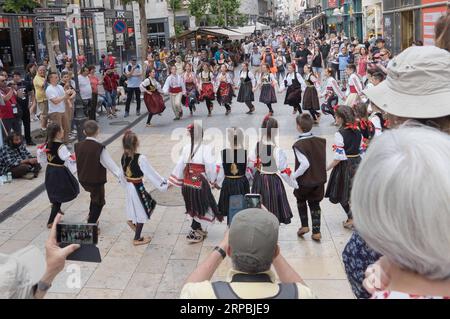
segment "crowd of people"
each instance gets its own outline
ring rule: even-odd
[[[360,43],[342,37],[301,30],[252,38],[243,44],[243,68],[236,80],[230,66],[230,55],[220,46],[213,56],[215,63],[203,61],[197,65],[176,57],[163,84],[150,59],[144,68],[133,59],[124,71],[129,86],[127,106],[134,93],[138,101],[142,90],[149,111],[148,126],[153,115],[165,111],[163,94],[169,95],[176,121],[182,119],[182,103],[193,113],[197,102],[204,100],[210,116],[214,98],[230,113],[235,88],[239,86],[238,101],[246,104],[250,115],[254,110],[254,92],[260,91],[259,101],[267,105],[268,111],[261,124],[261,134],[256,145],[246,145],[243,128],[228,128],[228,144],[215,159],[211,146],[203,139],[203,126],[197,122],[186,126],[190,142],[184,146],[170,176],[165,178],[155,171],[144,154],[139,153],[139,136],[130,130],[122,136],[123,155],[118,166],[110,157],[106,149],[97,139],[99,127],[94,118],[85,123],[84,130],[87,139],[75,145],[77,179],[63,163],[74,157],[64,144],[64,124],[56,118],[48,127],[46,151],[47,164],[45,184],[52,207],[47,226],[52,229],[49,246],[53,245],[55,226],[61,218],[61,204],[73,200],[80,192],[79,183],[91,196],[88,223],[98,223],[105,200],[106,171],[111,171],[123,187],[126,194],[126,222],[135,234],[132,242],[135,246],[148,244],[152,238],[142,236],[143,226],[152,216],[156,203],[144,186],[145,179],[160,191],[180,186],[187,214],[192,218],[191,229],[185,239],[190,243],[200,243],[207,237],[209,224],[228,218],[231,196],[252,193],[261,196],[261,209],[244,210],[235,215],[223,240],[187,279],[181,293],[181,298],[273,298],[294,299],[315,298],[314,293],[284,258],[278,244],[279,224],[290,224],[293,216],[284,185],[293,189],[301,224],[296,235],[301,238],[310,232],[308,210],[311,216],[312,240],[321,242],[321,201],[325,198],[341,206],[346,216],[342,226],[353,232],[343,252],[343,263],[354,294],[359,298],[450,298],[450,269],[448,228],[450,224],[450,168],[447,164],[450,153],[450,14],[436,21],[436,47],[416,45],[391,58],[381,38]],[[273,111],[277,91],[286,91],[285,104],[292,107],[299,136],[292,149],[295,160],[294,171],[289,168],[286,151],[276,143],[280,128]],[[322,116],[333,116],[337,130],[334,136],[332,161],[326,162],[326,140],[311,132]],[[228,255],[234,263],[226,282],[210,282],[214,272]],[[48,94],[50,102],[55,105],[68,100],[69,92]],[[53,250],[63,257],[78,247],[70,246],[63,251]],[[211,193],[214,188],[220,190],[219,202]],[[57,83],[57,76],[50,72],[51,86]],[[33,167],[32,160],[18,164]],[[286,55],[293,43],[299,47]],[[14,137],[12,144],[19,144],[19,139]],[[276,274],[270,270],[273,264]]]

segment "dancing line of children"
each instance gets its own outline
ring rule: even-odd
[[[144,183],[145,179],[160,191],[165,191],[172,186],[181,187],[187,214],[192,218],[191,229],[186,238],[188,242],[196,243],[203,241],[207,234],[208,225],[217,220],[221,222],[228,214],[230,195],[261,194],[262,205],[276,216],[281,224],[289,224],[293,216],[287,197],[283,181],[293,189],[301,222],[297,235],[301,238],[310,231],[307,210],[309,205],[312,222],[312,239],[319,242],[321,238],[320,227],[321,212],[320,203],[325,196],[333,203],[341,205],[347,216],[342,226],[353,229],[353,218],[350,206],[350,195],[353,176],[371,139],[381,134],[386,124],[381,114],[375,109],[369,119],[366,104],[359,104],[353,108],[345,105],[337,106],[334,115],[339,128],[335,134],[333,162],[326,166],[326,140],[311,133],[315,120],[310,114],[299,114],[295,121],[300,135],[293,145],[296,169],[293,173],[288,166],[286,152],[276,144],[279,126],[277,120],[269,114],[263,119],[261,136],[254,148],[249,151],[244,147],[244,134],[241,128],[228,129],[229,146],[221,151],[221,163],[216,163],[211,146],[203,143],[203,127],[197,123],[188,126],[187,133],[191,142],[182,149],[181,155],[168,180],[160,176],[152,167],[145,156],[138,152],[139,142],[137,135],[130,130],[125,133],[122,140],[123,152],[120,169],[113,161],[105,148],[97,139],[99,128],[95,121],[86,121],[84,129],[87,139],[75,145],[76,164],[78,181],[65,163],[74,157],[62,142],[64,132],[58,124],[52,123],[48,129],[48,140],[46,145],[47,165],[45,184],[52,207],[47,226],[51,227],[56,214],[61,213],[61,204],[75,199],[79,193],[79,182],[91,197],[88,219],[89,223],[98,223],[105,200],[106,171],[110,170],[126,191],[125,211],[128,226],[134,231],[133,245],[142,245],[150,242],[152,238],[140,236],[145,222],[150,219],[157,203],[146,190]],[[151,81],[144,84],[147,90],[154,94],[161,88]],[[218,204],[212,193],[212,187],[221,190]],[[332,170],[326,190],[327,174],[327,170]],[[294,75],[291,79],[291,86],[295,79]]]
[[[284,77],[279,83],[276,76],[268,64],[263,63],[257,75],[253,74],[249,69],[248,63],[243,63],[236,85],[234,79],[234,69],[230,69],[226,64],[222,64],[216,74],[209,63],[204,62],[195,73],[192,64],[186,63],[182,72],[175,66],[170,67],[170,74],[167,78],[162,88],[156,80],[156,72],[150,68],[147,78],[141,83],[140,88],[144,95],[144,101],[149,113],[147,126],[151,126],[153,115],[162,113],[165,107],[162,95],[169,95],[175,121],[184,118],[183,105],[187,108],[192,116],[196,110],[196,105],[204,101],[208,112],[208,117],[212,116],[214,99],[225,108],[225,115],[229,115],[232,109],[231,105],[237,89],[237,102],[245,104],[249,108],[247,115],[255,112],[255,92],[260,91],[259,101],[267,106],[270,115],[274,115],[273,105],[277,103],[276,92],[286,92],[284,104],[293,107],[293,114],[302,113],[302,109],[310,112],[315,124],[320,122],[321,113],[334,115],[335,109],[340,101],[349,106],[354,106],[364,100],[362,92],[364,86],[356,72],[356,67],[353,63],[347,66],[348,85],[345,93],[340,89],[336,81],[332,76],[333,70],[328,68],[325,72],[326,83],[324,92],[319,93],[321,89],[321,80],[314,74],[311,65],[304,65],[303,76],[298,72],[296,63],[287,65],[287,71]],[[320,106],[319,97],[325,97],[325,102]]]

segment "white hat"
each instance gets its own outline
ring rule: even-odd
[[[407,49],[400,54],[391,61],[388,66],[388,74],[386,80],[378,85],[365,90],[364,93],[374,104],[386,112],[400,117],[411,118],[436,118],[450,115],[450,52],[433,46],[426,46],[422,47],[416,46]]]
[[[0,299],[21,299],[32,298],[33,294],[32,290],[33,286],[37,284],[44,274],[46,268],[46,264],[44,256],[38,248],[34,246],[29,246],[18,251],[11,255],[0,254]]]

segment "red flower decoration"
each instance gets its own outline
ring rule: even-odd
[[[280,173],[287,174],[289,176],[291,176],[292,172],[290,168],[289,167],[287,168]]]
[[[347,129],[358,130],[359,126],[358,128],[358,123],[354,122],[355,123],[346,123],[346,124],[345,128]]]

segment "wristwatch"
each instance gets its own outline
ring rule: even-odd
[[[49,284],[48,284],[42,281],[39,281],[37,285],[37,289],[43,292],[44,292],[48,291],[51,287],[53,285]]]
[[[218,246],[217,245],[214,249],[214,251],[217,251],[222,257],[224,260],[226,257],[226,253],[223,249]]]

